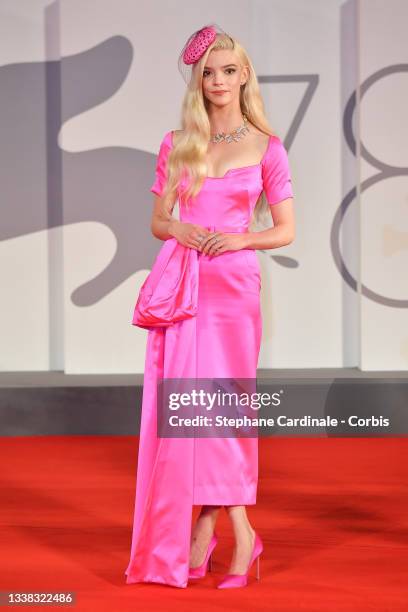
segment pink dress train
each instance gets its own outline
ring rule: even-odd
[[[146,352],[134,519],[130,558],[125,574],[127,584],[139,582],[155,582],[186,588],[188,579],[192,505],[251,505],[256,503],[258,475],[258,438],[158,438],[156,406],[157,382],[160,378],[255,378],[262,334],[260,299],[261,277],[255,249],[235,250],[213,257],[197,252],[198,266],[197,314],[168,326],[149,328]],[[199,224],[209,229],[227,232],[246,232],[257,200],[263,189],[270,206],[293,196],[287,153],[278,136],[271,136],[260,164],[228,170],[222,178],[207,177],[201,190],[187,209],[180,200],[180,220]],[[173,145],[171,130],[163,138],[156,164],[156,179],[150,191],[160,196],[165,186],[167,157]]]

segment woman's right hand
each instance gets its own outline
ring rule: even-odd
[[[185,246],[198,250],[203,239],[211,233],[208,229],[196,224],[182,222],[175,219],[171,221],[169,228],[169,234],[176,238],[179,243]]]

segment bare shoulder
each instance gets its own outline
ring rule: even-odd
[[[258,128],[251,124],[251,130],[253,139],[254,147],[262,154],[266,149],[269,143],[270,135],[258,129]]]
[[[263,143],[269,139],[270,135],[258,129],[259,128],[252,127],[252,131],[253,133],[255,138],[259,140],[260,143]]]

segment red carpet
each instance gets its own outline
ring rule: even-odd
[[[137,455],[137,439],[133,437],[83,437],[2,438],[1,445],[2,486],[0,591],[75,591],[77,595],[75,610],[103,611],[152,610],[205,610],[211,605],[214,609],[296,611],[406,611],[408,603],[407,573],[408,565],[408,445],[406,439],[369,439],[285,438],[260,440],[260,477],[257,506],[248,508],[251,521],[263,539],[265,547],[260,566],[261,580],[256,582],[254,565],[249,587],[219,591],[213,587],[227,570],[231,552],[232,536],[225,510],[221,511],[217,531],[222,538],[214,554],[213,573],[183,589],[151,584],[125,585],[124,574],[129,557]]]

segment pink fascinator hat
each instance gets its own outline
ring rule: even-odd
[[[228,35],[221,27],[214,23],[205,26],[193,33],[188,39],[184,45],[179,55],[178,66],[180,73],[187,84],[191,81],[192,69],[194,65],[203,55],[216,38],[217,33]]]

